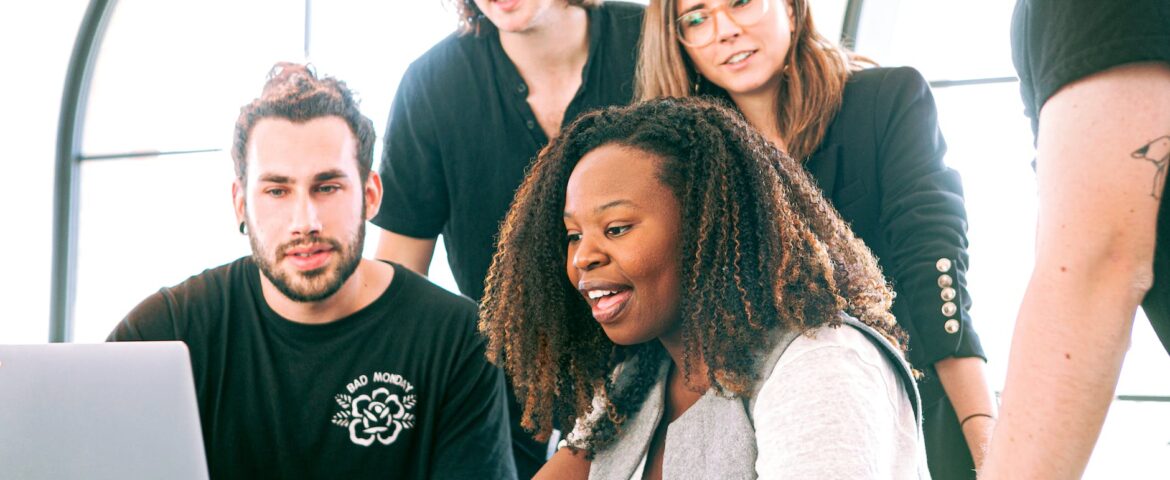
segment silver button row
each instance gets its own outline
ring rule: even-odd
[[[952,317],[957,313],[958,309],[957,305],[953,302],[957,295],[957,291],[953,288],[954,280],[948,273],[954,265],[950,259],[946,258],[939,258],[934,266],[941,274],[936,281],[940,289],[940,297],[943,302],[941,309],[941,313],[946,317]],[[949,334],[954,334],[959,332],[961,326],[959,321],[954,318],[948,318],[944,324],[944,330]]]

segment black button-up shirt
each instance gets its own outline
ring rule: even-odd
[[[391,110],[381,168],[385,191],[380,212],[372,221],[386,230],[417,238],[432,238],[443,233],[450,266],[461,292],[477,301],[482,296],[483,284],[492,257],[497,230],[522,179],[525,168],[548,141],[527,101],[528,86],[499,43],[498,31],[486,21],[478,35],[453,35],[443,40],[410,66],[403,78]],[[582,83],[566,110],[562,125],[567,126],[584,111],[632,101],[634,78],[643,7],[623,2],[606,2],[589,10],[589,56],[582,72]]]

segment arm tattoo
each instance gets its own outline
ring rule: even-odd
[[[1155,199],[1159,199],[1163,191],[1164,182],[1167,165],[1170,161],[1170,135],[1166,135],[1155,139],[1131,153],[1131,157],[1148,161],[1154,164],[1156,168],[1151,195]]]

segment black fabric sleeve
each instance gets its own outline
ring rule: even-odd
[[[165,289],[151,295],[132,310],[114,329],[105,340],[109,342],[130,341],[164,341],[179,340],[175,325],[173,312],[171,307],[173,302],[169,301],[167,293]]]
[[[968,312],[970,305],[965,276],[968,262],[966,230],[967,224],[961,181],[958,172],[947,167],[943,159],[946,149],[938,124],[936,107],[928,85],[920,73],[911,68],[889,69],[875,98],[875,123],[878,137],[881,236],[889,248],[888,258],[882,259],[885,274],[892,279],[897,295],[894,303],[903,303],[902,313],[910,318],[898,318],[899,324],[911,323],[911,360],[917,365],[930,365],[946,357],[985,357]],[[951,276],[956,310],[952,315],[945,315],[939,276]],[[956,319],[959,328],[949,333],[946,326],[949,319]]]
[[[517,474],[513,455],[509,420],[502,371],[488,362],[485,356],[485,341],[475,329],[476,318],[473,311],[468,316],[461,340],[455,344],[454,374],[442,402],[442,417],[438,425],[438,436],[431,478],[470,478],[515,479]]]
[[[1025,0],[1018,3],[1014,14],[1012,31],[1013,61],[1019,74],[1027,114],[1032,117],[1034,130],[1037,125],[1039,111],[1047,100],[1064,86],[1089,75],[1123,64],[1147,61],[1170,62],[1170,2],[1159,0],[1102,1],[1098,0]]]
[[[415,63],[405,73],[393,100],[384,141],[383,155],[379,171],[382,178],[384,192],[379,212],[371,221],[385,230],[417,238],[434,238],[439,234],[448,220],[448,193],[439,145],[439,132],[433,116],[434,109],[423,64]]]

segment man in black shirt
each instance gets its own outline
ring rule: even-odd
[[[1036,261],[1016,326],[1000,418],[981,478],[1079,478],[1083,473],[1113,397],[1138,306],[1140,302],[1164,345],[1170,350],[1170,215],[1163,186],[1170,155],[1170,2],[1163,0],[1100,1],[1096,0],[1020,0],[1013,19],[1013,55],[1026,108],[1036,134],[1039,198]]]
[[[253,254],[202,273],[147,298],[114,329],[109,340],[182,340],[190,348],[210,473],[216,478],[514,478],[502,372],[485,361],[483,339],[477,334],[475,304],[444,291],[404,267],[361,258],[365,221],[378,211],[381,192],[379,175],[370,171],[373,140],[372,123],[362,115],[346,85],[332,78],[320,78],[302,65],[279,64],[258,99],[241,109],[232,150],[237,176],[232,192],[241,232],[248,234]]]
[[[584,111],[631,101],[643,7],[625,2],[586,0],[453,1],[461,19],[461,30],[440,42],[411,65],[398,87],[389,118],[381,167],[386,189],[382,208],[372,222],[383,229],[377,255],[426,275],[439,233],[443,235],[451,270],[461,292],[478,302],[493,254],[498,227],[531,160],[549,140]],[[516,426],[513,431],[520,477],[529,478],[545,460],[546,447],[529,440],[526,432]],[[519,405],[512,403],[513,419],[519,419]]]

